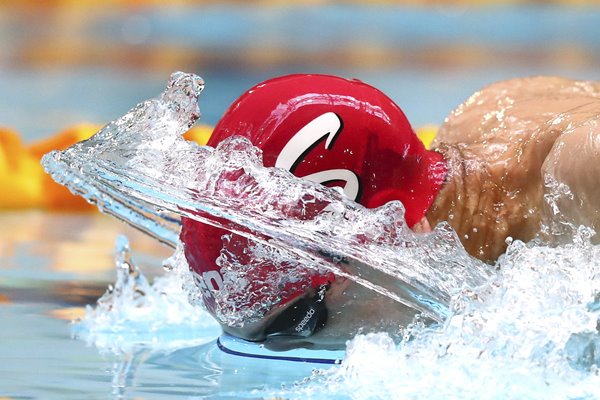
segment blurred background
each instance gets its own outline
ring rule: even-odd
[[[366,0],[234,1],[180,0],[165,2],[149,0],[1,0],[0,8],[0,125],[16,130],[26,142],[46,137],[80,122],[103,124],[121,115],[138,102],[160,92],[172,71],[196,72],[206,80],[206,89],[201,100],[204,123],[214,125],[228,104],[253,84],[272,76],[295,72],[319,72],[359,78],[374,85],[389,95],[404,109],[413,125],[439,124],[450,110],[483,85],[500,79],[537,74],[555,74],[578,79],[597,79],[600,65],[600,7],[592,1],[486,1],[482,0],[444,1],[413,0],[407,1]]]
[[[0,397],[47,398],[50,391],[60,392],[112,379],[96,352],[71,339],[65,322],[83,314],[85,304],[93,304],[115,277],[111,251],[118,232],[129,235],[136,259],[148,275],[161,274],[160,263],[171,251],[111,218],[104,216],[54,183],[40,168],[40,156],[53,149],[61,149],[85,138],[138,103],[161,92],[171,72],[178,70],[200,74],[207,83],[200,100],[203,124],[189,136],[202,143],[229,104],[250,86],[278,74],[319,72],[361,79],[385,92],[402,107],[415,128],[432,134],[451,110],[484,85],[502,79],[542,74],[594,80],[600,78],[600,5],[593,1],[372,0],[225,1],[187,0],[0,0],[0,321]],[[82,359],[86,359],[89,376],[79,377]],[[36,371],[37,387],[26,378]],[[105,382],[97,390],[106,394]]]

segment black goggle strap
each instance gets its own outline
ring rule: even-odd
[[[323,285],[319,288],[317,295],[311,298],[307,296],[298,300],[286,309],[278,316],[274,320],[267,328],[265,332],[267,337],[280,336],[293,336],[308,337],[324,327],[326,323],[328,314],[325,304],[325,292],[329,286]]]

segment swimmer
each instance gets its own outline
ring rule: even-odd
[[[576,81],[554,77],[532,77],[495,83],[474,94],[447,117],[433,144],[434,149],[444,156],[448,171],[445,182],[423,221],[426,231],[441,221],[449,221],[470,254],[485,261],[494,261],[506,250],[506,238],[510,237],[527,242],[539,235],[547,241],[559,241],[573,232],[572,227],[584,225],[600,231],[600,82]],[[600,240],[600,235],[591,239],[597,244]]]
[[[468,252],[479,259],[492,262],[504,251],[507,237],[528,241],[541,233],[552,234],[552,218],[560,215],[562,223],[583,224],[596,228],[600,225],[600,131],[597,126],[600,113],[600,84],[547,77],[517,79],[494,84],[475,94],[451,113],[441,128],[431,150],[427,150],[417,137],[400,108],[380,91],[359,81],[321,75],[292,75],[266,81],[249,90],[231,105],[215,128],[208,144],[212,146],[233,135],[243,135],[263,151],[264,165],[288,169],[296,176],[330,186],[340,186],[348,197],[372,209],[392,200],[400,200],[405,207],[405,218],[409,227],[418,232],[428,232],[440,222],[447,221],[455,229]],[[207,308],[230,334],[254,341],[282,337],[295,346],[339,347],[363,327],[378,330],[393,329],[411,322],[416,311],[372,292],[349,280],[330,275],[312,275],[301,282],[287,283],[269,311],[234,326],[220,318],[218,292],[222,287],[222,276],[218,260],[225,246],[223,238],[229,232],[184,218],[181,235],[187,261],[199,284]],[[251,241],[235,235],[228,240],[226,251],[242,256]],[[568,196],[556,197],[551,208],[544,196],[554,196],[557,188],[569,188]],[[256,287],[245,306],[251,308],[255,303],[265,301]],[[257,274],[264,276],[274,271],[274,266],[262,264]]]

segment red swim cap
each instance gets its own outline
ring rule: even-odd
[[[238,135],[246,137],[263,152],[264,166],[285,168],[297,176],[330,186],[341,186],[348,197],[370,208],[381,206],[390,200],[399,200],[404,204],[407,224],[412,227],[423,218],[441,187],[446,173],[446,166],[441,154],[427,150],[415,134],[401,109],[382,92],[362,82],[324,75],[290,75],[269,80],[253,87],[231,105],[215,128],[207,145],[214,146],[227,137]],[[215,292],[221,288],[222,278],[216,260],[220,255],[223,245],[223,236],[229,232],[188,219],[184,219],[181,235],[188,264],[199,280],[207,308],[215,314]],[[316,287],[332,280],[333,276],[312,276],[307,281],[286,286],[286,295],[280,303],[285,303],[302,293],[302,285]],[[240,245],[232,247],[241,253],[248,240],[234,235],[229,241],[237,241]],[[264,265],[266,271],[272,267]]]

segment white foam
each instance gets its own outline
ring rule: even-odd
[[[497,265],[499,273],[489,284],[476,291],[466,291],[452,299],[456,312],[444,325],[437,328],[422,328],[412,332],[412,338],[398,345],[385,333],[356,336],[348,345],[346,358],[340,368],[318,374],[310,381],[295,388],[293,392],[272,392],[286,398],[328,398],[338,396],[342,398],[463,399],[600,399],[599,358],[597,354],[599,335],[597,330],[599,302],[595,298],[600,287],[600,246],[592,246],[584,239],[582,243],[553,248],[540,245],[528,246],[515,241]]]
[[[171,351],[179,348],[192,346],[210,342],[218,336],[221,330],[216,321],[202,308],[191,304],[188,299],[188,293],[181,288],[190,281],[184,279],[180,270],[158,277],[151,285],[131,259],[128,241],[123,235],[117,239],[116,250],[116,262],[117,280],[98,301],[95,306],[88,305],[83,319],[75,323],[73,330],[74,334],[103,351],[122,353],[141,347],[149,348],[155,351]]]

